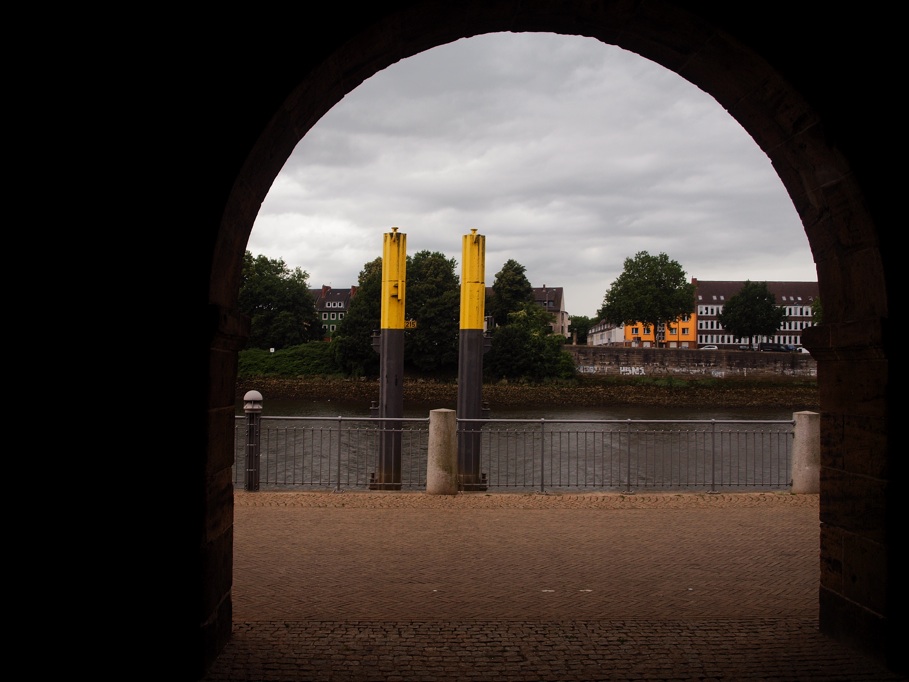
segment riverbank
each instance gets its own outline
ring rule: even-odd
[[[669,406],[678,405],[725,407],[777,407],[798,410],[819,410],[819,393],[816,383],[802,381],[746,382],[732,380],[711,382],[681,382],[670,385],[621,383],[592,380],[583,380],[572,386],[532,386],[513,384],[486,384],[481,392],[483,400],[499,406],[562,405],[566,406],[633,405]],[[314,398],[329,400],[371,401],[379,398],[379,384],[377,380],[260,377],[238,380],[236,394],[238,401],[250,390],[258,390],[266,400],[292,400]],[[416,379],[404,381],[404,401],[434,403],[453,406],[457,399],[457,385],[453,383]]]

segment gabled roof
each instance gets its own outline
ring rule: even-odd
[[[353,286],[348,289],[335,289],[324,284],[320,289],[310,289],[310,292],[314,299],[316,309],[324,308],[328,302],[340,302],[344,304],[342,307],[347,307],[351,299],[356,295],[357,287]]]
[[[773,294],[778,305],[810,305],[819,295],[818,282],[810,282],[766,281],[768,291]],[[740,292],[746,281],[703,281],[693,278],[692,282],[696,287],[695,301],[696,305],[714,304],[721,305]]]
[[[560,312],[564,310],[564,296],[562,287],[548,287],[544,285],[543,287],[532,287],[534,301],[543,308],[555,312]],[[494,288],[488,285],[485,289],[486,302],[489,302],[494,295]],[[547,301],[551,303],[548,306]]]
[[[563,306],[563,287],[544,287],[533,287],[533,293],[535,302],[546,309],[557,310],[562,310]]]

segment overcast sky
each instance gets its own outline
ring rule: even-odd
[[[461,238],[475,228],[486,237],[486,286],[509,258],[521,263],[532,286],[563,287],[568,313],[594,318],[608,288],[622,272],[624,260],[641,251],[667,255],[700,280],[817,281],[816,271],[801,223],[768,158],[714,99],[672,72],[629,52],[587,38],[540,34],[496,34],[455,41],[402,61],[371,77],[328,112],[296,147],[262,204],[247,249],[307,271],[311,288],[355,286],[364,264],[382,255],[383,234],[395,227],[407,235],[407,254],[436,250],[457,261],[456,274],[461,275]]]

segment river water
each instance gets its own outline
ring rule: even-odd
[[[789,481],[789,436],[772,435],[783,425],[645,425],[651,421],[763,421],[788,422],[803,408],[728,408],[718,407],[614,405],[588,406],[536,406],[526,407],[489,408],[489,420],[544,420],[558,425],[559,420],[631,420],[635,434],[643,429],[646,435],[633,435],[624,426],[598,427],[590,424],[551,427],[509,424],[504,430],[483,431],[480,467],[491,488],[587,487],[591,488],[672,487],[699,490],[719,479],[720,485],[746,487],[766,484],[785,490]],[[262,483],[366,488],[368,474],[377,470],[378,432],[355,425],[333,426],[334,436],[320,423],[292,423],[282,417],[303,417],[371,419],[369,405],[359,401],[298,399],[263,401],[262,416],[275,418],[262,429],[266,464],[261,467]],[[417,429],[412,437],[405,426],[408,442],[403,449],[401,470],[405,487],[421,487],[426,481],[425,430]],[[454,405],[404,401],[404,419],[427,419],[432,409],[454,409]],[[234,484],[243,485],[245,450],[244,419],[237,423],[236,454],[238,465]],[[244,415],[242,400],[236,406],[237,416]],[[744,436],[730,435],[743,429],[747,432]]]
[[[561,406],[505,407],[501,408],[491,405],[488,417],[492,419],[603,420],[625,419],[644,420],[791,420],[794,413],[806,409],[800,406],[789,408],[767,407],[748,407],[662,406],[620,405],[585,406]],[[369,404],[364,402],[300,399],[296,400],[267,400],[263,402],[262,416],[285,416],[370,417]],[[404,418],[426,418],[433,409],[456,409],[454,404],[442,404],[414,402],[404,402],[403,411]],[[243,400],[237,402],[236,414],[243,415]]]

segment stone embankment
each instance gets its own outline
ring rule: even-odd
[[[809,382],[744,382],[728,380],[700,385],[696,382],[671,386],[622,384],[599,381],[583,381],[571,386],[532,386],[513,384],[488,384],[483,386],[482,399],[499,406],[563,405],[567,406],[634,405],[678,405],[724,407],[778,407],[796,410],[818,410],[819,394],[816,384]],[[250,390],[259,390],[266,400],[303,399],[366,401],[377,400],[379,396],[379,383],[375,380],[261,377],[238,381],[236,396],[239,401]],[[455,407],[457,399],[457,387],[455,383],[420,380],[407,380],[404,385],[404,397],[406,401],[434,403],[439,407]]]

